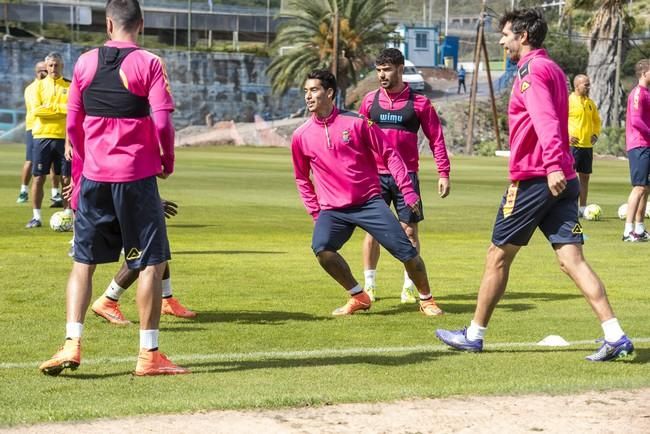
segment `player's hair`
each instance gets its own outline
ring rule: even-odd
[[[642,74],[650,70],[650,59],[640,59],[635,65],[635,74],[637,78],[640,78]]]
[[[537,8],[524,9],[508,11],[500,18],[499,27],[502,30],[509,21],[512,25],[512,31],[516,36],[527,31],[529,44],[534,48],[541,48],[547,33],[548,27],[541,10]]]
[[[336,77],[330,71],[323,69],[316,69],[307,74],[307,79],[316,79],[320,80],[321,84],[325,90],[329,89],[333,89],[334,92],[332,98],[335,99],[337,91],[337,84]]]
[[[128,31],[136,31],[143,18],[142,12],[138,0],[107,0],[106,5],[106,16],[111,18],[118,26]]]
[[[577,74],[574,78],[573,83],[574,89],[577,88],[578,84],[586,79],[588,80],[588,76],[584,74]]]
[[[375,61],[375,65],[382,65],[391,64],[395,66],[404,65],[405,61],[404,57],[401,51],[395,48],[385,48],[380,52]]]
[[[50,60],[55,60],[62,64],[63,64],[63,58],[61,54],[57,52],[49,52],[44,59],[45,62],[48,62]]]

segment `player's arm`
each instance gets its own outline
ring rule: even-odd
[[[449,177],[450,171],[450,163],[440,120],[432,103],[427,99],[420,114],[420,122],[424,133],[429,141],[429,145],[435,160],[439,176],[438,185],[438,193],[441,198],[445,198],[450,193],[450,181]]]
[[[310,178],[311,167],[309,158],[305,156],[302,150],[299,137],[294,134],[291,145],[293,166],[294,166],[294,174],[298,190],[305,207],[314,220],[317,220],[320,210],[320,208],[314,186]]]
[[[153,113],[153,118],[162,152],[161,157],[163,176],[165,178],[174,172],[174,166],[175,156],[174,149],[175,133],[173,125],[171,111],[161,110]]]
[[[148,94],[148,100],[152,110],[153,119],[158,136],[161,152],[162,173],[161,177],[165,178],[174,172],[175,152],[174,145],[175,139],[175,135],[172,118],[172,113],[174,110],[174,103],[168,78],[163,60],[158,57],[153,57],[149,65],[150,79]]]
[[[560,119],[555,109],[554,98],[554,91],[552,87],[552,76],[549,71],[545,71],[541,64],[536,64],[537,68],[530,68],[531,72],[523,79],[529,81],[529,87],[523,90],[515,90],[522,92],[525,106],[531,118],[539,142],[542,148],[542,156],[543,164],[547,174],[547,181],[551,193],[557,197],[566,187],[566,181],[561,164],[564,153],[563,137]]]
[[[643,115],[643,110],[650,110],[650,98],[646,101],[640,100],[637,105],[632,104],[631,114],[630,118],[626,121],[630,123],[631,127],[640,132],[645,139],[650,141],[650,125],[646,124]]]
[[[573,147],[579,144],[580,140],[578,136],[580,135],[580,129],[579,120],[580,116],[579,112],[581,108],[576,102],[575,97],[574,99],[570,94],[569,99],[569,109],[568,128],[570,143]]]
[[[592,145],[597,141],[598,137],[601,133],[602,124],[601,121],[598,110],[596,106],[592,101],[593,106],[592,115],[593,128]]]
[[[413,187],[405,164],[402,158],[393,145],[387,143],[383,133],[379,127],[371,122],[365,120],[359,123],[360,135],[365,142],[369,144],[373,151],[383,159],[385,165],[395,180],[404,198],[406,204],[416,212],[419,212],[418,204],[420,199]]]

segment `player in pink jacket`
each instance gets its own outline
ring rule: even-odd
[[[648,88],[650,84],[650,59],[642,59],[634,66],[638,82],[637,86],[633,88],[628,97],[626,119],[626,148],[628,156],[632,189],[628,198],[627,216],[622,241],[627,242],[642,242],[650,240],[650,234],[645,230],[644,220],[650,184],[650,92]]]
[[[436,330],[437,337],[453,348],[466,351],[480,352],[483,348],[483,339],[491,316],[507,285],[510,266],[520,248],[528,243],[538,226],[552,245],[561,268],[580,289],[601,323],[604,334],[604,343],[597,352],[586,358],[591,361],[607,361],[630,355],[635,348],[624,333],[610,306],[603,283],[585,260],[582,249],[583,237],[578,217],[579,184],[574,170],[568,135],[568,93],[565,74],[550,58],[542,46],[547,30],[547,25],[540,11],[535,9],[509,11],[501,18],[502,37],[499,43],[507,49],[512,61],[517,62],[518,70],[513,86],[508,110],[511,154],[509,172],[512,183],[504,195],[497,215],[474,316],[469,327],[458,330]]]
[[[410,242],[397,220],[381,197],[381,193],[375,155],[380,155],[385,165],[393,176],[408,206],[415,212],[419,212],[419,197],[414,190],[404,162],[394,148],[383,141],[381,129],[361,115],[350,112],[340,112],[334,105],[337,84],[334,75],[324,70],[315,70],[309,74],[304,84],[305,100],[311,118],[295,131],[292,138],[292,156],[297,187],[307,210],[315,222],[312,241],[312,248],[322,266],[350,295],[349,302],[333,311],[333,316],[349,315],[359,310],[368,310],[372,301],[354,278],[348,265],[338,251],[350,237],[357,226],[374,236],[392,255],[402,262],[420,294],[420,309],[427,317],[443,314],[431,295],[424,262]]]

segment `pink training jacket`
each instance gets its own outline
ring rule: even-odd
[[[645,87],[637,85],[629,94],[627,104],[626,127],[626,151],[639,147],[650,147],[650,91]]]
[[[551,60],[545,49],[536,49],[525,55],[518,63],[518,71],[514,81],[508,110],[510,134],[509,139],[511,152],[509,166],[510,177],[513,182],[538,177],[545,177],[551,172],[562,171],[567,180],[575,178],[576,174],[573,168],[574,160],[569,146],[568,125],[568,93],[566,76],[559,66]]]
[[[405,164],[393,146],[384,143],[382,130],[362,116],[353,112],[340,112],[336,107],[326,119],[321,119],[314,115],[296,130],[292,137],[292,156],[297,187],[308,213],[316,220],[321,209],[339,209],[362,204],[381,193],[379,178],[374,153],[381,155],[404,196],[406,204],[410,206],[418,201],[419,197],[413,188]]]
[[[120,74],[125,86],[131,93],[148,98],[152,115],[144,118],[113,118],[90,116],[85,114],[82,95],[93,79],[97,70],[98,50],[95,49],[81,55],[75,66],[68,101],[67,130],[76,153],[80,152],[83,157],[83,177],[100,182],[130,182],[160,174],[163,170],[170,174],[174,169],[174,146],[173,133],[158,131],[153,119],[163,110],[165,118],[175,109],[163,61],[157,56],[145,50],[137,50],[128,55],[121,66]],[[133,43],[110,41],[104,45],[111,47],[123,48],[136,47]]]
[[[414,108],[422,130],[429,141],[429,145],[435,160],[440,178],[448,178],[450,171],[450,163],[439,118],[433,105],[428,98],[419,94],[414,94]],[[418,134],[403,129],[381,128],[388,141],[395,146],[406,164],[408,172],[419,172]],[[381,107],[392,110],[399,110],[406,106],[409,100],[409,88],[406,82],[406,87],[401,93],[388,93],[381,88],[375,91],[369,92],[364,98],[359,109],[360,113],[369,118],[371,108],[376,93],[379,92],[378,102]],[[380,175],[390,173],[378,155],[376,159]]]

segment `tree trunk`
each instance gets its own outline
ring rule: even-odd
[[[605,1],[595,14],[589,41],[589,61],[587,72],[591,82],[590,96],[598,107],[603,126],[610,126],[614,124],[614,116],[613,109],[614,105],[617,46],[617,38],[619,21],[623,18],[621,0],[617,1]],[[626,110],[620,108],[626,107],[625,95],[622,89],[619,93],[619,121]],[[624,56],[627,46],[625,36],[629,33],[624,24],[624,39],[622,56]]]

